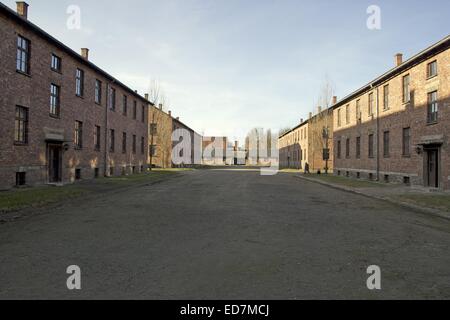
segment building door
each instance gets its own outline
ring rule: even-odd
[[[438,149],[428,149],[427,152],[427,186],[429,187],[438,188],[439,186],[439,159],[438,155],[439,155]]]
[[[48,147],[48,157],[49,177],[49,181],[50,183],[54,183],[61,182],[61,171],[62,165],[61,167],[62,157],[62,146],[58,145],[53,145],[49,144]]]

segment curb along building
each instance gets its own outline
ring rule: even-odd
[[[149,101],[89,61],[89,49],[82,49],[80,55],[32,23],[28,19],[28,5],[24,2],[17,2],[17,13],[0,3],[0,89],[1,95],[0,116],[0,188],[8,188],[13,186],[55,183],[70,183],[76,180],[135,173],[145,171],[147,166],[148,150],[148,115]]]

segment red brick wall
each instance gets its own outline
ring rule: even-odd
[[[15,172],[20,171],[27,172],[27,184],[42,184],[48,182],[47,151],[45,137],[45,130],[61,130],[66,141],[73,141],[74,135],[75,121],[83,121],[83,150],[75,150],[73,143],[69,142],[69,149],[63,153],[62,177],[64,182],[73,182],[75,168],[82,170],[82,178],[94,178],[94,168],[99,168],[102,176],[104,169],[105,143],[105,130],[112,128],[116,130],[116,153],[108,155],[108,164],[116,167],[127,166],[146,166],[148,149],[148,129],[147,110],[143,123],[141,119],[141,107],[147,108],[147,102],[139,96],[118,85],[113,85],[116,90],[116,112],[109,111],[107,129],[105,123],[106,113],[107,85],[110,81],[89,66],[74,58],[25,26],[17,23],[2,13],[0,15],[0,75],[1,108],[0,139],[0,187],[9,187],[15,184]],[[14,121],[16,104],[29,108],[29,143],[25,146],[14,146]],[[16,46],[18,33],[31,41],[30,77],[16,72]],[[61,103],[60,119],[49,117],[50,83],[58,85],[61,89],[60,97]],[[75,77],[76,67],[85,71],[84,98],[75,96]],[[97,105],[94,101],[95,78],[103,82],[102,105]],[[52,52],[62,58],[62,72],[58,73],[50,70],[51,56]],[[94,133],[95,125],[101,126],[101,151],[94,151]],[[122,116],[122,94],[128,94],[129,117]],[[122,155],[121,144],[122,130],[128,133],[128,152]],[[138,100],[138,120],[133,120],[131,115],[133,99]],[[137,154],[132,153],[132,134],[137,134]],[[141,136],[145,139],[144,154],[141,154]],[[116,168],[116,174],[120,174],[120,170]]]
[[[368,92],[374,92],[376,107],[377,88],[367,92],[349,102],[350,110],[350,123],[346,124],[345,109],[347,104],[340,106],[342,118],[341,126],[337,125],[337,108],[334,112],[334,126],[335,172],[345,175],[349,172],[350,176],[355,176],[359,172],[362,178],[367,178],[371,172],[376,179],[377,167],[377,131],[379,139],[379,162],[380,180],[384,181],[384,176],[389,175],[389,181],[402,182],[404,177],[409,177],[412,184],[425,185],[424,170],[426,163],[424,151],[419,154],[416,150],[429,136],[442,136],[442,145],[440,149],[440,168],[439,172],[441,188],[450,189],[450,167],[449,157],[450,153],[448,137],[450,133],[450,51],[448,49],[426,60],[380,85],[378,89],[379,109],[378,118],[376,112],[373,118],[368,116]],[[427,125],[427,93],[438,89],[439,109],[439,116],[437,124]],[[402,92],[402,79],[405,74],[410,74],[412,99],[410,103],[404,104]],[[405,127],[411,127],[411,153],[410,157],[402,155],[402,146],[403,142],[402,133]],[[438,76],[427,80],[427,64],[435,60],[438,62]],[[383,131],[390,131],[390,152],[389,157],[384,157],[383,150]],[[368,133],[374,133],[374,158],[368,158]],[[384,84],[389,84],[389,109],[384,111],[383,100],[383,88]],[[362,123],[358,124],[356,120],[356,102],[359,98],[362,114]],[[361,136],[361,159],[356,158],[356,136]],[[345,154],[346,138],[350,138],[350,157],[346,158]],[[340,139],[342,148],[341,158],[337,158],[337,144]]]

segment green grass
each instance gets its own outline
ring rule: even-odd
[[[165,170],[155,169],[150,172],[126,176],[114,177],[108,178],[104,178],[97,180],[97,182],[105,184],[119,183],[128,184],[151,182],[162,180],[179,172],[175,170]]]
[[[177,174],[180,170],[174,170],[157,170],[147,173],[133,175],[120,177],[104,178],[82,181],[76,184],[61,186],[48,186],[20,189],[16,189],[4,192],[0,192],[0,213],[10,212],[26,208],[35,208],[60,202],[65,200],[83,196],[88,194],[105,192],[119,188],[148,183],[162,181]]]
[[[376,182],[374,182],[363,180],[358,180],[339,176],[335,176],[331,174],[327,175],[323,174],[320,175],[316,174],[312,174],[310,175],[306,175],[306,177],[316,179],[321,181],[349,187],[358,188],[377,188],[375,187],[381,188],[386,187],[389,185]]]
[[[409,194],[405,195],[400,195],[395,197],[395,200],[398,200],[414,204],[421,206],[438,209],[450,212],[450,195],[445,195],[423,194]]]
[[[12,190],[0,193],[0,212],[7,212],[22,209],[28,207],[39,207],[61,201],[69,198],[73,198],[81,195],[86,192],[84,189],[75,185],[69,185],[71,186],[57,187],[39,187],[27,189]]]

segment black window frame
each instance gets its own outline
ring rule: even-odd
[[[76,96],[79,97],[84,97],[84,88],[85,74],[83,69],[77,68],[76,71]]]
[[[60,103],[61,87],[51,82],[50,87],[50,108],[49,113],[51,117],[58,118],[60,117],[61,108]]]
[[[53,53],[51,55],[51,70],[56,72],[61,73],[62,69],[62,58],[57,55]],[[55,68],[55,64],[56,62],[56,66]]]
[[[96,78],[95,83],[94,98],[94,102],[99,105],[101,105],[102,101],[102,88],[103,84],[101,80],[97,79]]]
[[[133,120],[137,120],[137,102],[138,101],[134,100],[133,105]]]
[[[16,50],[16,71],[23,74],[30,75],[30,69],[31,47],[31,41],[25,37],[21,35],[17,35]],[[24,44],[26,44],[25,48]]]

